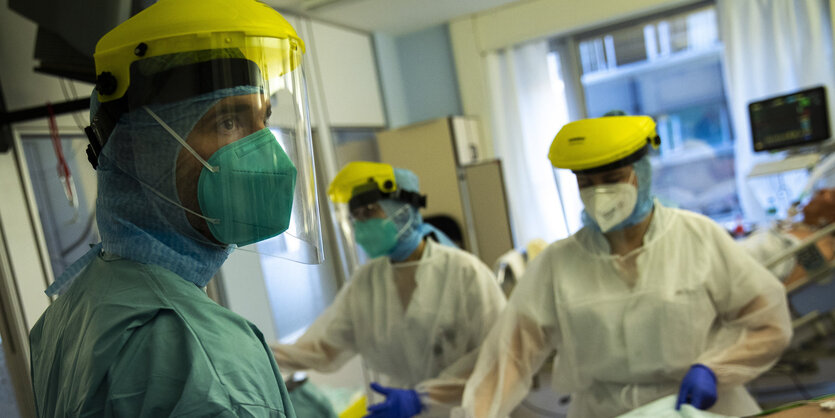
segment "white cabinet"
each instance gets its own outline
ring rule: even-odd
[[[331,127],[382,127],[386,124],[372,40],[369,34],[317,21],[310,21],[308,37],[304,38],[310,56],[308,62],[315,67],[316,80],[310,81],[318,84],[322,93],[326,115],[323,115]]]
[[[454,117],[450,119],[451,128],[454,140],[456,152],[457,162],[459,166],[476,163],[484,157],[481,151],[480,143],[479,124],[477,119],[468,117]]]

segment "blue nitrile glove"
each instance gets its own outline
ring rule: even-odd
[[[679,410],[681,405],[685,403],[690,404],[699,409],[706,410],[715,404],[717,397],[716,377],[712,370],[706,366],[701,364],[694,364],[690,369],[682,381],[676,405],[676,410]]]
[[[423,407],[418,394],[415,390],[391,388],[385,387],[373,381],[370,386],[375,391],[386,396],[386,400],[380,403],[368,407],[368,415],[364,418],[410,418],[420,413]]]

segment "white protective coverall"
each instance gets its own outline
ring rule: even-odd
[[[553,387],[561,393],[573,393],[568,417],[612,417],[677,391],[681,381],[692,364],[703,363],[716,373],[719,400],[709,411],[736,416],[756,413],[760,408],[742,385],[772,366],[791,339],[791,326],[784,289],[779,281],[737,245],[721,227],[702,215],[663,207],[657,201],[642,247],[625,256],[610,255],[609,244],[601,233],[585,228],[569,238],[551,244],[529,267],[510,299],[508,306],[484,343],[478,362],[467,384],[462,405],[469,417],[505,417],[528,392],[531,378],[554,348],[558,355],[553,368]]]
[[[451,408],[459,405],[464,385],[476,361],[479,347],[506,304],[505,299],[490,269],[474,256],[459,249],[440,245],[428,238],[421,260],[417,262],[392,264],[388,257],[378,257],[358,269],[351,280],[340,292],[333,303],[295,344],[271,346],[282,372],[311,369],[323,372],[335,372],[356,354],[360,354],[371,369],[384,375],[388,379],[380,383],[392,387],[417,389],[426,408],[420,417],[448,417]],[[405,305],[400,299],[412,292]]]

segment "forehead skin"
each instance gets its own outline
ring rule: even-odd
[[[576,174],[577,182],[580,187],[586,187],[594,185],[606,184],[610,184],[629,181],[631,175],[634,171],[631,165],[599,173],[585,174]]]
[[[249,95],[233,96],[222,99],[211,108],[195,125],[186,140],[202,158],[207,159],[218,149],[259,130],[264,128],[271,113],[270,102],[266,96],[259,94],[251,94]],[[224,132],[227,127],[223,123],[235,123],[234,131]]]

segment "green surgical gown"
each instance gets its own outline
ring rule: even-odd
[[[311,382],[307,381],[300,386],[290,391],[289,396],[292,402],[294,409],[299,417],[312,418],[338,418],[330,402],[324,394],[315,386]]]
[[[81,273],[69,290],[52,304],[35,325],[30,334],[32,377],[38,415],[42,417],[267,417],[296,418],[285,387],[273,357],[260,332],[252,323],[211,301],[202,290],[171,272],[158,266],[144,264],[104,254],[98,257]]]

